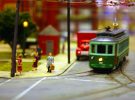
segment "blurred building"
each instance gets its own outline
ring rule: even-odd
[[[38,25],[40,31],[46,27],[46,26],[51,25],[57,29],[57,30],[61,32],[66,31],[67,25],[67,0],[19,0],[21,1],[20,10],[22,12],[29,12],[32,17],[34,22]],[[79,30],[84,30],[97,29],[98,20],[97,15],[98,15],[96,3],[92,3],[88,1],[90,0],[71,0],[71,32],[75,32]],[[0,11],[1,11],[8,8],[15,10],[16,8],[16,1],[18,0],[0,0]]]
[[[129,33],[130,34],[135,34],[135,16],[134,18],[135,14],[135,0],[97,0],[95,1],[99,2],[98,8],[101,8],[99,9],[98,10],[98,29],[102,29],[106,26],[108,26],[108,25],[113,27],[113,23],[118,23],[120,28],[126,29]]]

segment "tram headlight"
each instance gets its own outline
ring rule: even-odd
[[[103,61],[103,58],[99,58],[99,60],[98,58],[99,62]]]

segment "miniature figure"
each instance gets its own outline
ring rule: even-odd
[[[41,59],[42,51],[42,49],[38,46],[36,49],[38,53],[39,61]]]
[[[38,52],[36,51],[35,50],[33,63],[32,67],[33,67],[32,71],[37,70],[38,63],[39,57],[38,56]]]
[[[48,57],[47,58],[47,66],[46,66],[48,70],[47,72],[51,73],[52,71],[53,69],[54,71],[54,57],[53,57],[51,52],[50,52]]]
[[[62,45],[61,51],[64,55],[65,49],[65,45],[67,38],[67,32],[63,32],[61,37],[61,41]]]
[[[20,53],[17,59],[17,74],[18,72],[21,76],[22,70],[22,55]]]

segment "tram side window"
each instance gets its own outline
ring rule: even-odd
[[[105,53],[106,51],[106,46],[104,45],[97,45],[97,53]]]
[[[112,54],[112,45],[108,45],[108,54]]]
[[[125,40],[119,44],[119,53],[123,51],[127,46],[128,48],[128,40]]]
[[[92,53],[95,53],[95,45],[92,45],[91,49]]]

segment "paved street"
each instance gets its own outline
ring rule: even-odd
[[[31,78],[17,79],[19,78],[7,79],[0,79],[0,99],[3,100],[128,100],[134,100],[135,96],[135,87],[134,82],[135,78],[133,76],[132,79],[132,83],[128,78],[118,71],[116,71],[111,74],[98,74],[93,72],[88,66],[88,61],[83,60],[85,61],[78,61],[73,64],[65,73],[60,76],[51,77]],[[135,57],[135,53],[131,53],[129,57],[130,62],[127,62],[123,65],[126,70],[125,71],[129,68],[133,68],[134,62],[132,57]],[[131,67],[127,66],[131,65]],[[129,75],[128,73],[125,74]]]

